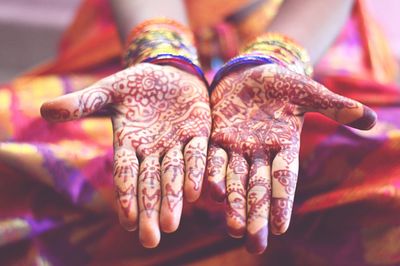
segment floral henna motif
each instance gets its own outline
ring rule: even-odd
[[[282,233],[287,229],[290,218],[297,179],[297,174],[289,169],[296,169],[299,154],[300,140],[300,135],[304,119],[304,114],[309,111],[317,111],[339,121],[353,121],[360,118],[360,104],[352,100],[335,94],[306,76],[300,75],[273,64],[254,67],[230,73],[219,82],[212,93],[211,98],[213,129],[211,137],[211,147],[219,147],[229,154],[234,153],[250,162],[260,159],[269,162],[273,162],[272,169],[276,169],[271,174],[274,181],[272,185],[279,184],[285,189],[271,187],[271,182],[266,176],[254,176],[257,167],[252,166],[249,183],[247,189],[243,189],[242,183],[237,180],[230,180],[230,175],[233,170],[228,168],[226,187],[228,199],[227,212],[229,216],[244,220],[243,214],[244,199],[247,192],[247,226],[254,224],[254,220],[262,216],[260,210],[265,209],[271,199],[270,220],[275,232]],[[208,174],[215,177],[220,173],[224,160],[216,155],[215,149],[211,149],[208,162]],[[375,118],[371,115],[367,122],[371,122]],[[270,199],[273,189],[274,198]],[[364,111],[364,116],[368,116],[368,112]],[[234,170],[239,173],[241,168]],[[245,180],[246,176],[240,177]]]
[[[101,108],[106,104],[111,103],[114,99],[114,93],[112,90],[105,88],[101,87],[97,87],[96,89],[83,92],[79,100],[80,100],[80,105],[79,103],[80,108],[73,113],[73,114],[75,118],[92,113],[99,110]]]
[[[277,179],[280,184],[284,187],[287,194],[290,195],[294,195],[296,187],[297,179],[297,174],[292,172],[288,170],[278,170],[273,172],[273,178]]]
[[[228,167],[228,172],[227,189],[226,187],[228,201],[227,208],[227,217],[231,219],[235,220],[240,223],[245,223],[246,221],[245,213],[246,207],[246,189],[245,189],[247,174],[247,164],[245,160],[237,156],[233,156]]]
[[[313,108],[314,110],[321,109],[336,108],[334,109],[352,108],[356,108],[357,106],[354,101],[341,96],[335,95],[330,91],[320,85],[317,90],[313,86],[309,84],[309,79],[305,76],[294,76],[288,70],[280,74],[274,75],[273,80],[264,83],[269,98],[286,101],[299,106],[304,106]]]
[[[211,158],[208,165],[208,172],[210,176],[215,176],[221,174],[222,167],[226,164],[226,160],[224,157],[215,155],[215,153],[210,151],[209,156]]]
[[[271,183],[269,177],[268,178],[270,169],[262,160],[255,160],[252,165],[249,174],[249,182],[247,190],[247,227],[246,246],[249,251],[253,253],[258,253],[264,250],[268,241],[268,222],[270,206],[271,192]]]
[[[248,185],[247,208],[248,218],[247,222],[249,224],[258,218],[268,218],[268,214],[266,212],[268,209],[268,203],[270,202],[271,192],[271,185],[268,181],[265,176],[256,175],[253,171],[257,171],[256,167],[252,167],[249,175],[253,176],[250,180]]]
[[[201,81],[183,72],[167,70],[159,66],[144,64],[140,67],[136,67],[134,73],[116,78],[115,82],[112,86],[115,90],[115,97],[119,102],[114,108],[117,115],[112,119],[116,130],[116,141],[119,146],[128,143],[138,152],[139,158],[151,154],[161,154],[178,143],[183,143],[195,136],[208,136],[210,131],[210,114],[207,93]]]
[[[157,235],[159,214],[161,207],[161,192],[160,161],[172,148],[181,147],[196,138],[201,138],[206,144],[210,133],[211,125],[211,119],[208,92],[203,80],[194,75],[170,66],[143,63],[135,65],[101,80],[89,88],[60,97],[43,105],[41,109],[42,116],[51,121],[63,121],[80,118],[107,107],[111,112],[114,135],[114,174],[115,188],[118,199],[118,209],[121,223],[133,230],[139,213],[139,225],[142,229],[140,234],[147,234],[149,230]],[[163,191],[170,210],[174,209],[174,219],[179,219],[181,210],[178,203],[182,201],[183,171],[184,165],[182,156],[173,158],[178,154],[170,153],[169,164],[163,165],[163,173],[167,172],[168,183],[164,184]],[[207,145],[200,146],[192,146],[189,155],[192,166],[188,171],[189,175],[187,183],[193,183],[196,190],[200,190],[200,181],[204,171],[205,159],[198,157],[200,153],[205,157]],[[140,160],[140,176],[137,175]],[[195,150],[202,147],[201,153]],[[179,225],[179,220],[173,222]]]
[[[293,201],[287,198],[272,198],[271,207],[271,227],[274,233],[281,233],[285,232],[289,224],[290,220],[291,213],[293,206]]]

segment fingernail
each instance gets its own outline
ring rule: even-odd
[[[242,238],[245,234],[245,227],[243,226],[244,227],[236,228],[228,227],[228,233],[231,237],[236,238]]]
[[[366,106],[364,106],[363,109],[363,116],[356,120],[346,125],[359,129],[364,130],[368,130],[372,128],[376,123],[377,118],[377,114],[370,108]]]
[[[159,226],[155,224],[150,222],[150,224],[140,224],[139,237],[139,239],[142,245],[146,248],[153,248],[157,247],[160,241],[160,232],[158,227]]]
[[[210,192],[212,199],[218,202],[223,202],[225,199],[225,192],[224,185],[226,184],[212,183],[210,185]]]
[[[121,221],[120,223],[123,228],[127,231],[135,231],[137,228],[137,224],[135,224],[128,222],[123,222]]]
[[[248,232],[247,231],[246,242],[246,247],[247,251],[253,254],[260,254],[264,252],[267,246],[268,242],[268,226],[263,226],[260,230],[253,234]]]

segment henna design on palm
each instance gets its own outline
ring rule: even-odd
[[[89,115],[105,107],[112,111],[111,115],[114,133],[114,180],[117,199],[117,207],[121,224],[128,230],[134,230],[139,222],[139,235],[143,245],[150,247],[157,246],[160,237],[159,226],[165,231],[174,231],[178,227],[182,208],[182,194],[190,201],[196,200],[200,193],[206,158],[208,138],[211,126],[207,88],[201,80],[193,75],[169,66],[162,66],[143,63],[128,68],[103,79],[86,89],[66,95],[45,103],[41,109],[42,116],[47,120],[56,122],[72,120]],[[186,155],[181,155],[184,149]]]
[[[207,169],[212,195],[217,201],[227,200],[226,213],[229,232],[236,237],[242,236],[246,231],[247,239],[246,244],[249,251],[256,253],[263,252],[267,245],[268,223],[273,234],[282,234],[287,230],[292,210],[297,179],[300,136],[305,112],[318,112],[344,124],[361,129],[369,129],[375,124],[376,116],[372,110],[358,102],[336,94],[309,78],[275,65],[262,65],[232,72],[221,80],[211,95],[212,117],[213,123]],[[248,174],[244,169],[251,169]]]

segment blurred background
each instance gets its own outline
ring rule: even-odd
[[[80,0],[0,0],[0,82],[6,82],[24,71],[46,60],[51,58],[56,54],[58,41],[62,33],[72,20],[76,9],[79,6]],[[398,60],[400,59],[400,27],[394,22],[399,21],[398,16],[400,9],[400,0],[367,0],[368,6],[372,13],[380,23],[390,40],[390,44]]]

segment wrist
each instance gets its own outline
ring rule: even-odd
[[[238,57],[236,57],[227,62],[216,74],[210,88],[212,91],[221,79],[233,71],[237,70],[240,68],[249,67],[266,64],[274,64],[302,75],[311,76],[313,69],[307,51],[291,39],[283,35],[275,33],[268,33],[258,37],[247,45],[245,47]]]
[[[205,81],[204,75],[200,67],[194,42],[193,34],[189,28],[173,20],[165,18],[158,18],[147,20],[136,26],[131,32],[128,38],[123,59],[125,66],[129,67],[136,64],[145,62],[162,65],[169,65],[198,76],[201,80]]]

